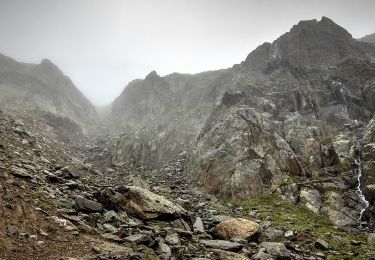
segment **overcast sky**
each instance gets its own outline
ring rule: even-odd
[[[375,0],[369,0],[258,0],[90,0],[0,0],[0,53],[10,56],[20,61],[38,63],[44,58],[48,58],[63,70],[74,82],[81,91],[95,104],[108,104],[119,95],[128,82],[136,78],[144,78],[151,70],[155,70],[162,76],[173,72],[192,73],[229,67],[244,60],[248,53],[265,41],[272,41],[288,30],[300,20],[315,19],[320,20],[322,16],[327,16],[348,30],[356,38],[375,32]]]

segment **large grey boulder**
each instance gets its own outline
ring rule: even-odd
[[[322,194],[317,190],[304,187],[304,188],[301,189],[299,199],[300,197],[300,203],[304,205],[309,209],[318,214],[322,205]]]
[[[108,209],[125,210],[128,214],[144,220],[159,219],[168,218],[166,219],[185,217],[188,212],[181,206],[172,202],[164,197],[142,188],[134,186],[124,186],[114,190],[104,190],[97,193],[96,198],[103,203],[104,207]]]
[[[231,239],[236,238],[247,239],[249,240],[255,237],[259,231],[260,230],[260,226],[256,222],[241,218],[234,218],[222,222],[216,226],[214,231],[216,235],[222,239],[230,240]]]
[[[270,254],[270,255],[276,259],[291,259],[291,255],[289,250],[287,249],[283,243],[275,242],[264,242],[260,244],[260,248],[264,248],[266,253]]]
[[[232,242],[224,240],[201,240],[200,242],[205,246],[209,248],[213,248],[220,249],[224,250],[237,252],[243,248],[243,245],[235,242]]]
[[[75,201],[77,210],[85,212],[100,212],[104,209],[103,208],[102,204],[92,200],[77,195],[75,198]]]

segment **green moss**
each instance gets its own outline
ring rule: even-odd
[[[359,241],[366,242],[366,237],[363,235],[354,235],[350,234],[344,230],[334,226],[327,216],[316,214],[305,207],[300,205],[294,205],[281,200],[279,196],[275,195],[264,195],[254,199],[242,201],[232,201],[232,204],[238,206],[242,206],[247,213],[251,211],[257,211],[259,219],[272,221],[274,227],[285,230],[292,230],[296,232],[302,231],[306,231],[312,236],[310,241],[314,241],[319,238],[329,242],[330,250],[338,252],[338,256],[332,256],[328,259],[344,259],[345,257],[349,257],[349,259],[370,259],[371,257],[375,257],[375,246],[369,246],[365,244],[359,245],[354,245],[350,242],[354,240]],[[296,243],[304,243],[300,242],[296,241]]]
[[[148,260],[158,260],[160,259],[155,253],[153,250],[145,246],[144,246],[141,251],[144,255],[145,254]]]

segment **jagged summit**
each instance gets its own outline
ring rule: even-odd
[[[155,70],[151,71],[146,77],[146,79],[154,79],[160,77]]]
[[[324,16],[323,16],[321,20],[317,21],[316,19],[310,20],[305,20],[301,21],[296,25],[295,25],[291,28],[290,33],[302,33],[306,32],[307,34],[315,32],[319,33],[324,33],[324,32],[331,35],[335,35],[336,37],[341,38],[351,39],[352,35],[345,29],[339,25],[337,24],[332,20]]]
[[[45,73],[58,74],[63,75],[62,71],[50,60],[48,59],[43,59],[39,65],[38,65]]]
[[[278,60],[280,65],[282,64],[296,68],[303,68],[307,66],[335,65],[347,57],[356,57],[365,58],[371,55],[375,55],[374,50],[365,44],[358,43],[347,30],[337,24],[327,17],[323,17],[319,22],[315,19],[302,21],[292,27],[290,31],[282,35],[272,43],[265,43],[249,54],[244,63],[249,70],[258,69],[265,70],[274,60]]]

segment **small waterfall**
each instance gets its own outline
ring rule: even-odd
[[[356,189],[356,193],[364,206],[361,210],[360,212],[359,221],[361,221],[363,213],[369,206],[369,202],[368,202],[363,194],[361,187],[362,170],[362,166],[361,159],[356,159],[355,162],[357,169],[358,177],[357,175],[358,185]]]

